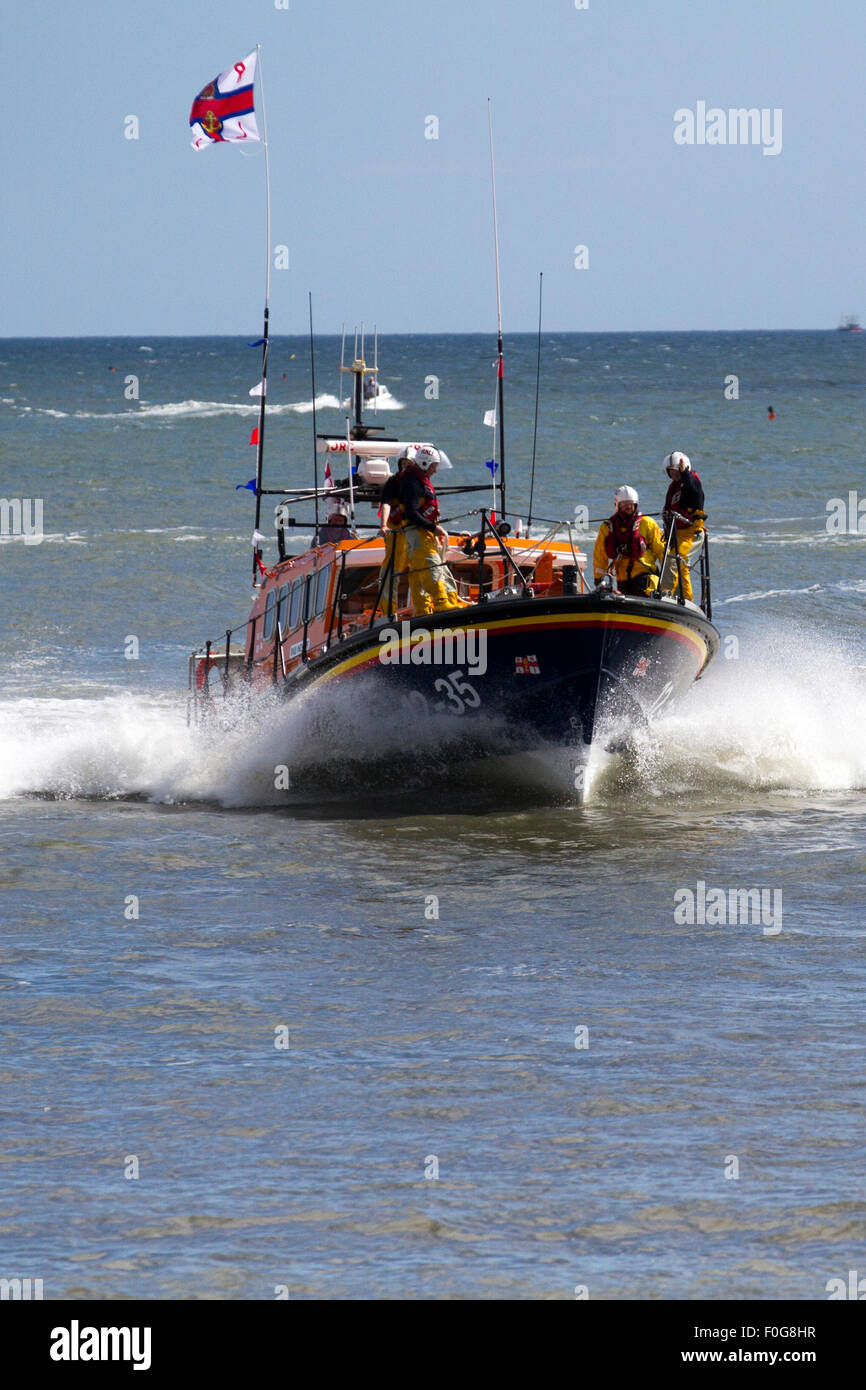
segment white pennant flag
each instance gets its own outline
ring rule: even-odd
[[[484,425],[495,428],[497,424],[497,413],[495,409],[486,411],[484,417]]]
[[[263,379],[258,385],[249,390],[249,395],[252,397],[262,397],[265,393],[265,384]]]

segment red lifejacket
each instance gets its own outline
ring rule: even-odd
[[[413,463],[409,462],[403,470],[404,475],[409,473],[423,484],[424,496],[417,506],[417,511],[426,522],[434,525],[438,523],[440,514],[439,504],[432,483],[426,474]]]
[[[624,557],[631,559],[641,559],[647,548],[647,542],[640,532],[639,525],[644,516],[637,510],[631,517],[621,518],[618,512],[608,519],[608,533],[605,539],[605,550],[609,560]]]

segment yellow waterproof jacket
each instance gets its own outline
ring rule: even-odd
[[[655,520],[648,516],[641,516],[637,529],[646,542],[646,550],[640,559],[624,556],[616,557],[615,570],[617,581],[621,583],[656,570],[656,560],[660,564],[663,558],[665,548],[664,535]],[[606,549],[606,543],[610,530],[610,524],[607,520],[601,523],[595,544],[593,556],[594,574],[596,583],[607,573],[611,562]]]

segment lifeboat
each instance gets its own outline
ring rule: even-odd
[[[374,437],[359,420],[346,439],[319,438],[332,473],[347,472],[330,490],[299,490],[284,497],[275,512],[277,558],[269,569],[256,551],[261,575],[247,621],[191,654],[189,682],[196,711],[206,710],[218,696],[239,688],[314,701],[339,687],[357,690],[368,703],[380,696],[387,718],[450,718],[461,723],[460,736],[447,741],[455,758],[481,757],[554,745],[589,748],[600,729],[644,727],[701,676],[717,652],[720,638],[712,622],[708,545],[700,549],[701,596],[697,604],[676,593],[637,598],[620,594],[609,577],[596,587],[587,579],[587,557],[569,525],[554,522],[534,535],[515,535],[482,506],[475,529],[450,529],[446,559],[464,606],[421,616],[412,612],[407,574],[383,575],[386,548],[375,521],[341,528],[320,524],[311,544],[293,554],[293,533],[311,525],[294,515],[312,501],[322,515],[339,498],[354,518],[366,504],[375,512],[392,460],[407,447],[404,441]],[[477,488],[438,487],[443,507]]]

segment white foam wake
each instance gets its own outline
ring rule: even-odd
[[[236,415],[244,417],[257,417],[260,409],[258,400],[234,402],[189,399],[177,402],[154,403],[143,401],[119,411],[100,412],[78,410],[72,413],[72,418],[115,421],[170,420],[189,418],[214,418],[225,415]],[[280,402],[273,400],[271,392],[267,407],[269,415],[304,415],[312,412],[313,402],[309,398],[293,402]],[[341,410],[350,408],[351,403],[348,399],[342,402],[334,395],[323,393],[316,397],[316,410]],[[44,407],[27,406],[21,406],[22,413],[43,415],[55,418],[70,418],[70,412]],[[376,403],[375,411],[404,409],[404,404],[389,395]],[[368,405],[368,412],[374,408]]]
[[[658,791],[734,792],[739,791],[845,791],[866,789],[866,667],[856,664],[864,659],[796,629],[772,629],[753,656],[736,660],[719,659],[683,702],[659,721],[637,757],[642,773]]]
[[[312,702],[303,697],[287,703],[269,694],[214,702],[213,718],[188,724],[186,697],[113,694],[102,698],[10,699],[0,702],[0,801],[31,794],[62,798],[141,798],[163,803],[208,802],[228,807],[283,805],[287,798],[282,767],[289,771],[289,791],[339,787],[365,789],[377,765],[383,788],[391,782],[389,764],[399,750],[385,730],[394,716],[393,698],[383,691],[368,698],[359,685],[322,693]],[[439,763],[450,738],[461,736],[460,722],[443,715],[428,721],[413,740],[413,759],[422,778],[425,759]]]

